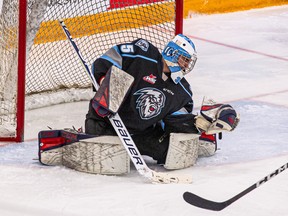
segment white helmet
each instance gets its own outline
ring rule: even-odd
[[[197,59],[197,55],[194,43],[187,37],[181,34],[179,34],[175,36],[173,40],[169,42],[163,50],[162,55],[171,72],[171,77],[173,81],[177,84],[179,83],[181,79],[193,69]]]

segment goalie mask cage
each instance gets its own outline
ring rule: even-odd
[[[141,37],[150,41],[161,51],[165,45],[175,34],[182,33],[183,15],[183,0],[2,0],[2,6],[0,1],[1,12],[0,19],[1,36],[0,46],[0,141],[12,141],[21,142],[24,138],[24,118],[25,110],[67,102],[83,100],[89,100],[93,95],[91,83],[74,51],[65,37],[65,35],[58,22],[62,18],[70,31],[82,54],[90,67],[93,61],[115,44],[134,40]]]

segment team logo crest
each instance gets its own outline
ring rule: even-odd
[[[150,76],[145,76],[144,75],[143,80],[151,84],[155,84],[156,80],[156,76],[155,76],[152,74],[148,75]]]
[[[144,51],[146,52],[147,51],[149,47],[149,43],[145,40],[144,39],[140,39],[135,45],[139,47]]]
[[[152,118],[155,117],[161,113],[163,106],[164,108],[166,98],[164,94],[160,90],[153,88],[143,88],[133,94],[135,95],[139,95],[139,96],[136,101],[136,108],[138,109],[140,117],[143,119],[147,120]]]

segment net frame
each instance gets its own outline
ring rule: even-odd
[[[24,126],[25,104],[25,80],[26,58],[26,32],[27,26],[26,28],[27,16],[26,18],[27,10],[27,1],[25,0],[19,0],[19,13],[18,18],[19,22],[18,37],[18,58],[17,56],[18,61],[17,72],[18,70],[17,89],[17,97],[16,101],[17,105],[16,119],[17,119],[15,128],[16,132],[14,137],[0,137],[0,141],[11,141],[20,142],[24,140]]]
[[[19,22],[18,31],[18,51],[17,56],[18,62],[17,69],[18,73],[17,78],[17,95],[16,100],[17,106],[15,116],[16,120],[15,131],[15,135],[11,136],[1,136],[0,132],[0,141],[9,141],[22,142],[24,139],[24,125],[25,107],[25,103],[26,91],[25,87],[27,64],[27,54],[30,46],[29,44],[33,43],[33,39],[31,42],[29,35],[30,32],[27,32],[27,28],[30,29],[27,23],[28,9],[28,0],[18,0],[19,4],[19,11],[18,18]],[[183,0],[175,0],[175,35],[183,32]]]

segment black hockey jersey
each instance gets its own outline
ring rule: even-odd
[[[158,49],[149,42],[143,39],[138,39],[130,43],[116,45],[110,49],[93,63],[92,68],[95,78],[98,83],[103,78],[110,67],[114,65],[125,71],[133,76],[135,80],[128,95],[119,110],[119,114],[130,133],[135,134],[143,132],[154,126],[158,122],[164,119],[167,115],[171,115],[176,113],[183,108],[189,113],[191,113],[193,108],[192,92],[187,81],[183,78],[180,83],[176,84],[169,77],[165,82],[162,78],[163,68],[162,56]]]

